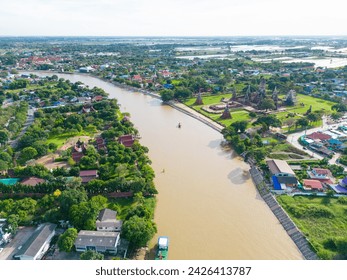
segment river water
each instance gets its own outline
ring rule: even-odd
[[[157,207],[155,213],[155,220],[159,231],[151,243],[151,247],[155,246],[158,235],[166,235],[170,237],[169,259],[184,260],[192,259],[219,260],[235,259],[246,260],[263,259],[267,260],[284,259],[302,259],[302,255],[259,195],[248,173],[248,166],[230,151],[221,148],[222,135],[213,129],[194,119],[168,106],[162,105],[161,101],[146,95],[121,89],[111,84],[86,75],[69,75],[59,74],[58,76],[74,82],[81,81],[90,87],[98,86],[110,94],[110,98],[117,98],[122,110],[130,113],[131,119],[141,136],[141,144],[149,148],[149,156],[156,174],[155,183],[159,193],[157,197]],[[177,128],[179,121],[182,125],[181,129]]]

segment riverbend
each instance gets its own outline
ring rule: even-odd
[[[132,121],[138,129],[142,138],[141,143],[149,148],[149,156],[156,174],[155,183],[159,192],[155,218],[158,229],[158,233],[149,246],[154,247],[158,236],[165,235],[170,237],[170,259],[211,259],[215,260],[224,259],[303,259],[302,255],[257,191],[248,172],[249,166],[245,163],[231,150],[227,150],[221,146],[222,136],[219,132],[199,121],[167,105],[163,105],[161,101],[148,95],[122,89],[102,80],[89,76],[76,74],[70,75],[58,74],[58,76],[74,82],[80,81],[91,87],[98,86],[110,94],[110,98],[117,98],[121,106],[121,110],[129,112]],[[181,128],[176,127],[181,123]]]

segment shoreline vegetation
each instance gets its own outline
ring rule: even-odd
[[[62,220],[69,220],[71,225],[76,231],[83,230],[95,230],[95,218],[101,209],[108,208],[114,210],[123,223],[121,237],[131,243],[128,250],[130,256],[136,253],[136,249],[144,246],[153,237],[157,230],[153,219],[156,202],[155,196],[157,192],[153,180],[155,175],[148,157],[148,148],[141,145],[136,137],[138,133],[125,112],[121,112],[116,99],[104,99],[109,96],[103,89],[94,88],[90,90],[92,96],[102,96],[101,101],[94,102],[90,105],[77,104],[51,108],[43,108],[36,111],[33,123],[18,140],[18,147],[12,150],[17,159],[16,164],[8,163],[19,182],[12,185],[1,184],[0,212],[2,217],[7,218],[11,228],[11,233],[15,233],[20,225],[30,225],[46,222],[58,224]],[[58,92],[61,87],[67,89],[76,96],[81,96],[83,89],[79,89],[78,83],[70,83],[63,79],[50,80],[46,78],[42,83],[50,86],[49,93],[45,88],[46,100],[51,100],[51,97],[60,98],[65,91]],[[46,156],[51,164],[65,164],[49,170],[45,166],[45,162],[39,162]],[[34,185],[27,185],[20,182],[29,177],[39,181]],[[69,252],[73,251],[73,241],[68,248],[57,243],[61,251]],[[131,135],[131,143],[123,142],[119,139],[128,139]],[[86,178],[82,173],[89,173]]]
[[[317,242],[307,238],[310,237],[309,232],[292,214],[288,209],[287,205],[283,204],[282,199],[278,200],[277,197],[270,193],[268,189],[260,189],[254,176],[251,176],[254,185],[258,190],[260,194],[263,190],[262,196],[269,208],[282,225],[285,230],[305,259],[330,259],[334,258],[334,254],[323,248],[325,246]],[[180,102],[169,101],[164,103],[183,113],[196,119],[202,122],[221,133],[223,136],[223,129],[226,127],[217,121],[203,114],[194,108],[185,104],[186,103]],[[149,91],[150,90],[143,90],[127,85],[120,84],[119,82],[109,80],[93,75],[90,76],[99,78],[116,86],[123,88],[132,92],[136,91],[141,93],[150,95],[156,98],[160,99],[160,95]],[[341,248],[344,241],[338,240],[336,241],[330,240],[332,250],[337,252],[337,243]],[[250,172],[252,168],[259,168],[259,165],[255,162],[246,158],[243,159],[250,165]],[[293,225],[293,227],[288,230],[288,225]],[[324,241],[325,243],[329,243],[329,241]],[[251,171],[250,175],[254,175]]]
[[[183,103],[179,102],[170,101],[168,102],[163,102],[163,103],[172,107],[202,122],[216,130],[222,133],[224,127],[219,123],[209,117],[202,114],[197,110],[188,106]],[[104,81],[112,84],[117,87],[127,90],[130,92],[139,92],[143,94],[151,96],[158,99],[161,99],[160,93],[159,95],[151,91],[147,90],[140,89],[129,85],[125,85],[115,81],[112,81],[108,79],[91,74],[79,73],[69,73],[72,74],[85,75],[93,77]],[[312,246],[311,240],[306,239],[308,235],[307,231],[302,231],[306,234],[302,237],[311,244],[313,250],[317,252],[317,246]],[[281,209],[284,209],[287,214],[292,218],[290,211],[289,212],[285,206],[281,204]],[[319,254],[319,257],[324,259],[329,255],[331,259],[331,254],[326,253],[324,254]],[[245,159],[248,164],[250,164],[250,168],[256,163],[252,161],[250,162]],[[253,182],[256,188],[260,191],[253,177]],[[300,251],[300,246],[293,240]],[[300,230],[302,230],[300,223],[298,223]],[[269,209],[274,212],[270,206],[269,204]],[[297,223],[297,220],[291,219],[296,223]],[[285,230],[286,230],[285,226],[283,225]],[[304,257],[305,254],[302,252]],[[308,255],[312,256],[311,253]],[[53,71],[49,73],[54,73]],[[307,248],[305,246],[305,251]],[[315,259],[316,257],[311,257]]]

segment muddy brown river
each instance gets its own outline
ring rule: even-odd
[[[157,207],[155,213],[155,220],[159,232],[151,242],[151,248],[155,245],[158,235],[165,235],[170,237],[169,259],[182,260],[224,260],[233,259],[248,260],[303,259],[301,254],[273,214],[259,195],[247,171],[249,167],[230,150],[226,150],[221,147],[222,135],[204,124],[168,106],[162,105],[161,101],[141,93],[131,92],[90,76],[77,74],[67,75],[57,75],[73,82],[81,81],[90,87],[100,87],[110,94],[110,98],[117,98],[122,110],[130,113],[132,121],[139,131],[141,136],[141,143],[149,148],[149,156],[156,174],[155,183],[159,193],[157,197]],[[177,126],[179,122],[183,125],[180,130]]]

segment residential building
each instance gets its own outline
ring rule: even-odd
[[[49,223],[45,223],[40,225],[29,238],[19,251],[14,255],[14,259],[23,260],[40,260],[49,248],[51,240],[55,234],[56,224]]]
[[[113,232],[111,231],[120,232],[122,227],[122,222],[121,220],[117,220],[116,215],[117,217],[117,212],[110,209],[105,208],[100,211],[98,217],[96,221],[96,225],[97,231],[106,231]]]
[[[92,180],[98,178],[97,170],[81,170],[79,174],[82,180],[82,183],[87,183]]]
[[[267,163],[268,166],[271,174],[272,175],[271,179],[274,187],[274,190],[281,191],[285,191],[290,190],[290,188],[298,186],[298,182],[294,172],[287,162],[282,160],[277,160],[273,159],[275,160],[268,160]]]
[[[84,252],[88,250],[93,250],[101,253],[105,253],[116,254],[117,252],[117,248],[119,244],[120,236],[120,232],[115,232],[95,231],[81,230],[78,234],[74,244],[77,252]]]
[[[267,163],[268,166],[272,175],[279,177],[290,176],[295,176],[295,174],[293,170],[291,168],[286,161],[273,159],[274,160],[268,160]]]
[[[134,144],[135,138],[133,135],[123,135],[118,138],[118,142],[122,144],[127,147],[131,147]]]
[[[330,135],[320,132],[315,132],[313,133],[306,136],[306,137],[310,139],[315,140],[326,141],[332,138]]]
[[[45,181],[45,180],[40,178],[34,177],[28,177],[30,178],[26,178],[21,181],[20,184],[24,185],[35,186],[38,184],[46,182]]]
[[[318,180],[304,179],[303,182],[303,188],[304,190],[315,191],[323,191],[323,187],[322,183]]]

